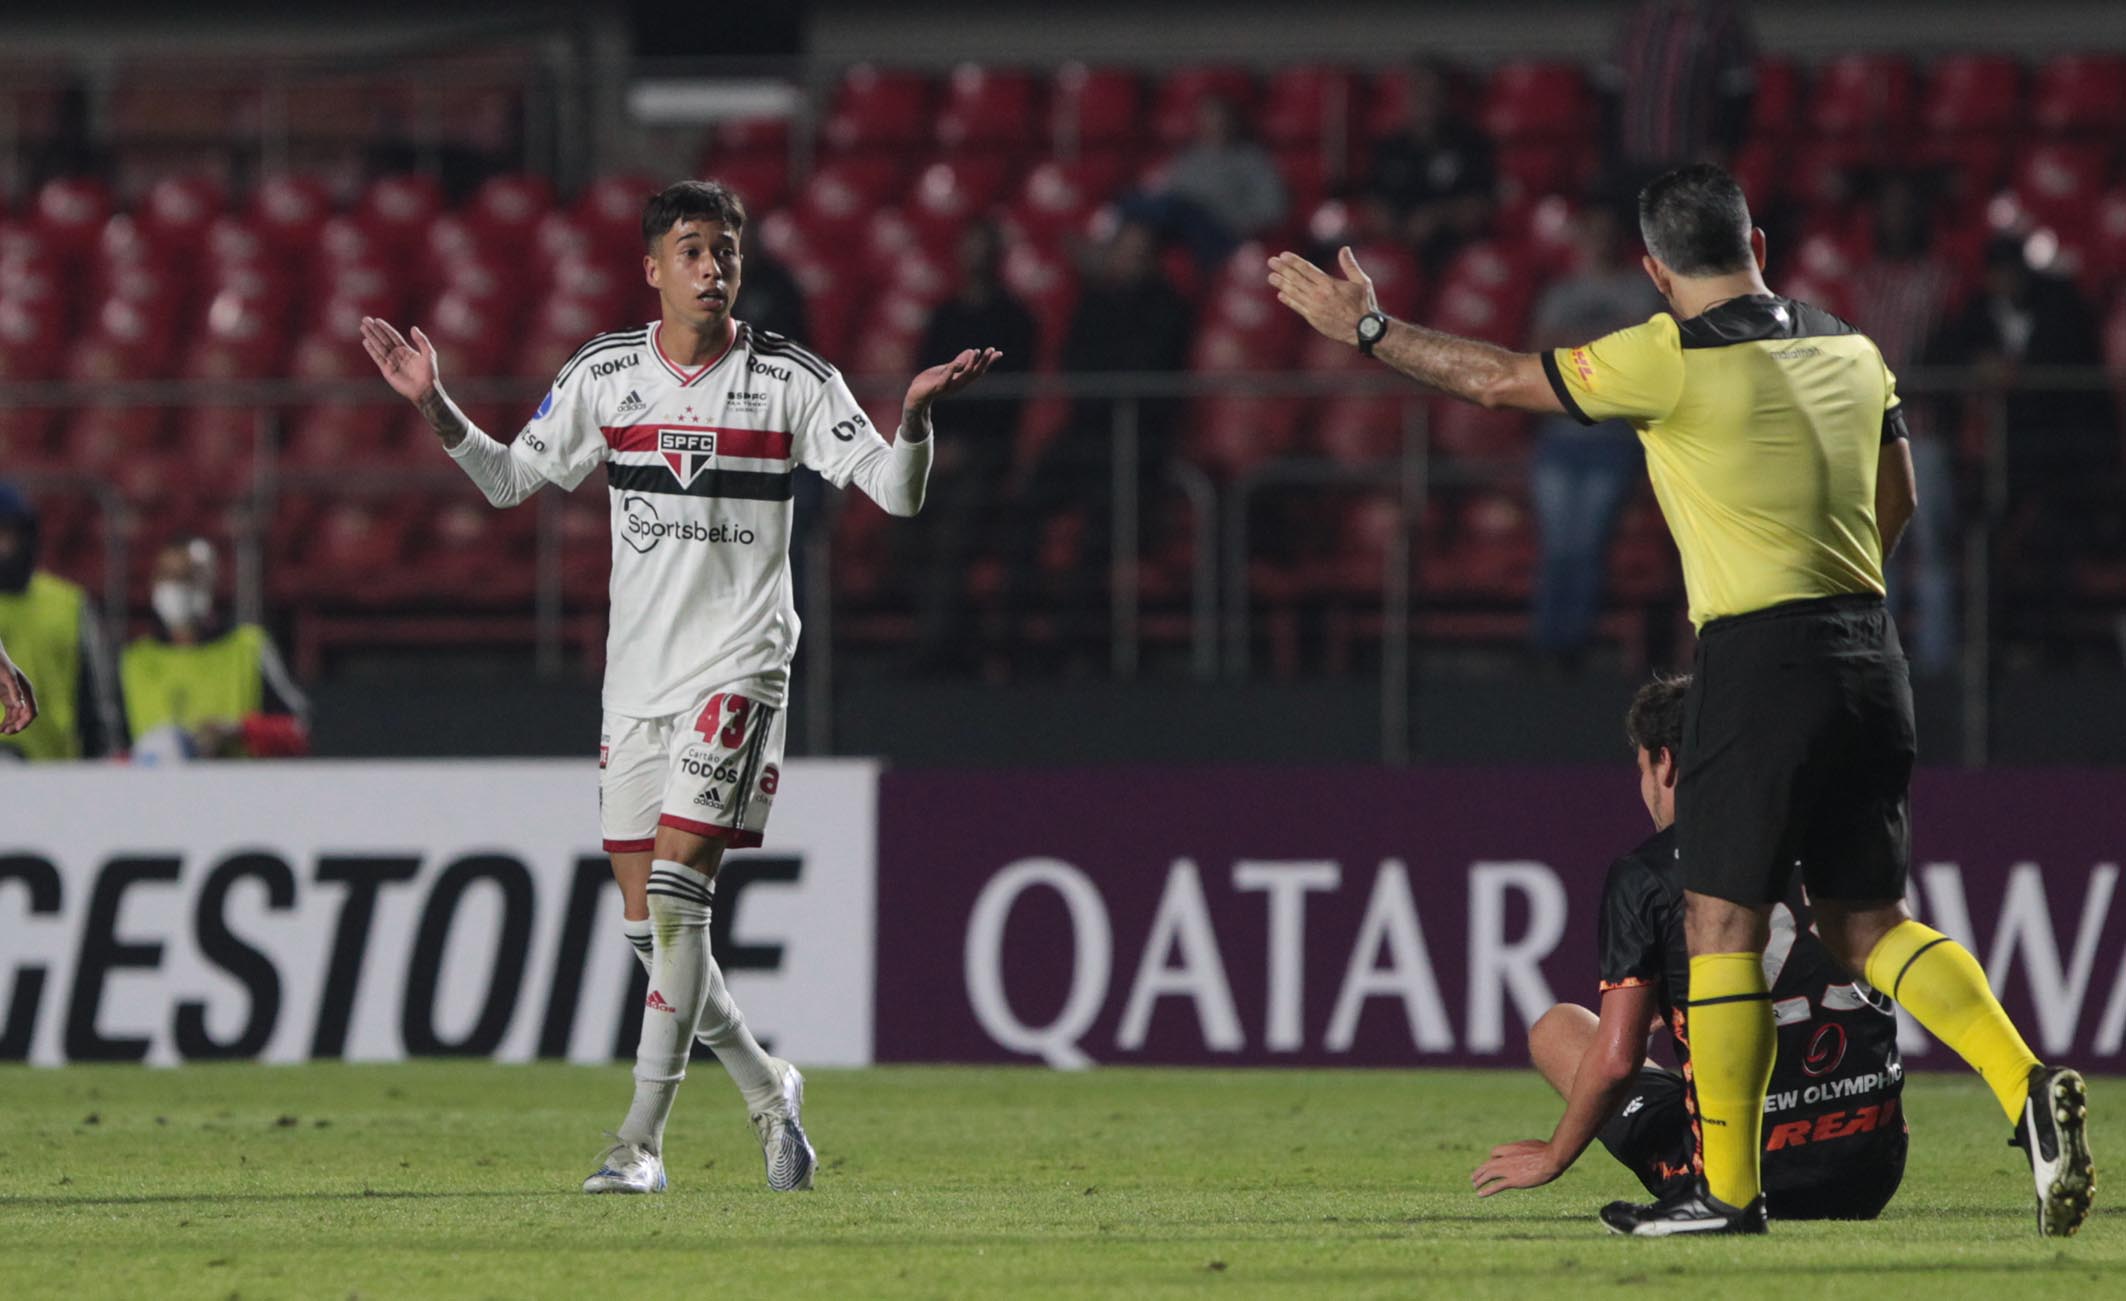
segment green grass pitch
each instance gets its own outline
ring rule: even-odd
[[[1465,1175],[1495,1142],[1547,1134],[1558,1105],[1532,1073],[1109,1070],[1073,1075],[1026,1069],[891,1068],[812,1075],[806,1113],[824,1162],[814,1194],[770,1195],[736,1095],[711,1064],[698,1064],[668,1134],[671,1192],[658,1198],[586,1197],[576,1191],[628,1097],[626,1069],[436,1062],[396,1066],[0,1069],[0,1290],[22,1297],[531,1297],[604,1295],[1055,1296],[1686,1296],[1691,1297],[2117,1295],[2126,1271],[2126,1223],[2104,1197],[2079,1238],[2060,1243],[2035,1237],[2025,1174],[1989,1095],[1970,1077],[1919,1078],[1907,1092],[1915,1149],[1902,1195],[1878,1224],[1777,1225],[1771,1239],[1638,1242],[1607,1236],[1591,1211],[1638,1187],[1598,1149],[1550,1188],[1478,1201]],[[2093,1088],[2099,1166],[2114,1147],[2102,1080]]]

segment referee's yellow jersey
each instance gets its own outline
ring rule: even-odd
[[[1621,417],[1639,430],[1656,496],[1679,549],[1693,625],[1797,600],[1885,591],[1875,500],[1879,448],[1906,433],[1894,379],[1873,342],[1840,319],[1802,302],[1766,295],[1731,299],[1683,323],[1665,313],[1582,346],[1542,354],[1542,365],[1565,410],[1583,423]]]

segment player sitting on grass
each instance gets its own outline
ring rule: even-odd
[[[1641,795],[1658,831],[1610,866],[1599,910],[1600,1012],[1560,1003],[1538,1020],[1529,1037],[1532,1062],[1568,1105],[1551,1139],[1502,1144],[1470,1176],[1480,1196],[1544,1184],[1560,1176],[1596,1138],[1659,1199],[1688,1187],[1699,1174],[1699,1135],[1691,1096],[1687,1014],[1689,955],[1685,940],[1682,870],[1675,853],[1674,809],[1687,677],[1657,679],[1638,691],[1626,727],[1636,751]],[[1763,960],[1779,1033],[1766,1118],[1762,1168],[1768,1213],[1774,1219],[1873,1219],[1900,1187],[1907,1145],[1895,1017],[1888,1000],[1844,972],[1815,933],[1799,896],[1773,911],[1773,937]],[[1666,1071],[1646,1058],[1650,1029],[1656,1019],[1671,1027],[1683,1073]]]
[[[496,507],[519,504],[549,482],[571,490],[602,464],[607,474],[612,534],[611,610],[600,756],[603,840],[623,895],[625,930],[650,975],[630,1111],[584,1191],[643,1193],[665,1189],[662,1134],[695,1037],[710,1045],[743,1094],[764,1151],[769,1186],[779,1192],[811,1187],[816,1158],[801,1125],[803,1078],[791,1064],[768,1056],[746,1027],[707,945],[714,880],[725,850],[758,845],[779,783],[788,672],[799,634],[788,563],[794,470],[805,465],[842,488],[854,482],[891,514],[912,515],[922,506],[932,454],[930,406],[981,377],[1000,354],[976,349],[917,374],[907,390],[898,438],[890,444],[872,426],[837,370],[796,342],[736,320],[746,213],[737,194],[717,182],[681,181],[650,198],[643,213],[644,275],[661,299],[659,320],[592,338],[565,366],[525,429],[506,447],[472,425],[441,388],[436,350],[418,328],[410,344],[384,320],[363,320],[364,345],[393,389],[417,405],[453,457]]]

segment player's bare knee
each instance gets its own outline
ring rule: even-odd
[[[1911,918],[1902,900],[1852,902],[1812,900],[1817,932],[1836,959],[1851,972],[1863,973],[1868,958],[1889,932]]]
[[[1754,907],[1686,890],[1686,937],[1689,950],[1693,956],[1724,953],[1763,952],[1769,938],[1769,906]]]

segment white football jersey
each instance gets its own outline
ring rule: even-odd
[[[781,707],[800,628],[789,569],[794,468],[804,464],[844,488],[869,459],[892,455],[835,368],[792,340],[739,323],[727,352],[692,372],[667,360],[654,321],[646,326],[592,338],[566,363],[539,409],[511,445],[511,453],[550,482],[572,490],[602,463],[607,471],[612,526],[609,637],[603,703],[608,712],[651,719],[688,709],[712,691],[729,690]]]

